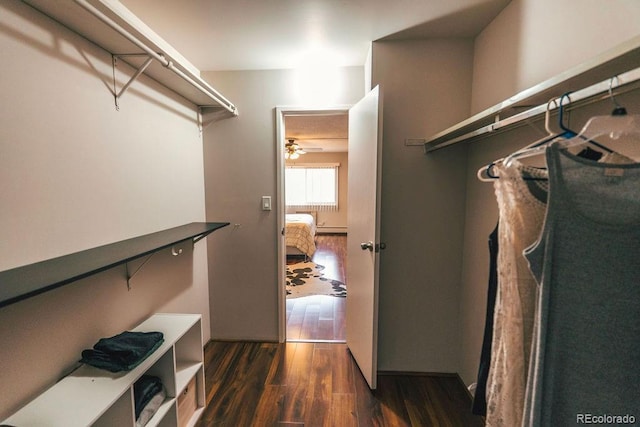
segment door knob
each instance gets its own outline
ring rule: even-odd
[[[372,241],[365,243],[361,243],[360,245],[362,250],[366,250],[373,251],[374,249],[374,245]]]

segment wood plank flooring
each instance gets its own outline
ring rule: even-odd
[[[287,341],[305,341],[344,342],[346,337],[345,326],[345,319],[346,299],[322,295],[317,295],[286,300],[287,318]],[[313,256],[312,261],[325,267],[323,271],[325,277],[338,280],[346,284],[346,235],[342,234],[316,235],[316,243],[317,249]],[[300,258],[293,257],[286,260],[288,264],[300,262]]]
[[[211,341],[205,348],[206,408],[198,426],[228,426],[233,427],[256,426],[400,426],[416,426],[479,427],[484,425],[483,418],[470,415],[470,397],[456,376],[421,376],[381,375],[378,379],[378,389],[371,392],[351,357],[345,344],[327,343],[293,343],[219,342]]]
[[[315,295],[286,300],[287,320],[286,338],[288,342],[346,342],[346,330],[345,326],[346,308],[345,299],[324,295]]]

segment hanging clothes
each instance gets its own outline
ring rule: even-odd
[[[589,414],[619,416],[640,414],[640,400],[637,396],[640,377],[640,261],[640,163],[624,164],[599,163],[579,158],[553,144],[545,152],[550,175],[549,205],[542,234],[537,243],[526,252],[532,271],[540,285],[536,316],[536,328],[530,377],[527,388],[527,403],[522,426],[550,426],[574,424]]]
[[[497,267],[498,245],[498,232],[499,224],[494,229],[490,234],[488,239],[489,257],[489,275],[487,291],[487,301],[484,332],[479,366],[478,370],[476,386],[473,397],[472,406],[472,413],[476,415],[486,416],[486,388],[488,376],[490,371],[491,355],[491,346],[493,338],[493,332],[495,304],[497,289]]]
[[[522,424],[525,403],[537,300],[538,282],[533,275],[523,252],[539,238],[547,210],[547,200],[549,187],[548,170],[525,165],[513,158],[507,165],[499,161],[494,167],[500,179],[493,181],[502,225],[498,230],[498,245],[500,249],[497,260],[498,281],[494,312],[493,336],[489,369],[486,388],[486,426],[518,426]],[[617,153],[597,154],[592,150],[581,150],[578,157],[616,164],[631,163],[630,159]]]
[[[518,160],[514,160],[507,166],[500,162],[495,165],[495,170],[500,178],[493,182],[500,215],[498,231],[498,243],[499,249],[497,262],[498,282],[494,313],[492,351],[486,393],[487,404],[486,425],[490,427],[504,426],[511,427],[520,425],[522,420],[533,323],[535,309],[537,284],[529,269],[527,261],[522,254],[523,250],[535,242],[542,227],[546,209],[547,177],[547,170],[523,165]],[[523,175],[534,179],[524,181]]]

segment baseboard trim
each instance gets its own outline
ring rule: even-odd
[[[437,372],[431,372],[409,371],[378,371],[377,373],[378,375],[403,376],[423,376],[446,377],[456,377],[460,378],[457,373]]]
[[[460,375],[456,373],[456,377],[458,378],[459,383],[463,386],[467,393],[471,401],[473,401],[474,396],[473,395],[470,391],[468,387],[464,382]]]
[[[328,227],[318,226],[316,229],[316,233],[319,234],[347,234],[347,227],[345,226]]]

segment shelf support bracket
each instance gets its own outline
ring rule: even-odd
[[[214,231],[212,230],[194,237],[192,240],[192,245],[196,245],[194,244],[206,237]]]
[[[118,102],[120,97],[125,93],[128,88],[146,69],[150,65],[153,60],[151,56],[144,54],[121,54],[117,55],[112,55],[113,79],[113,91],[115,102],[116,110],[120,111]],[[117,59],[123,57],[131,57],[133,56],[143,56],[147,58],[144,63],[140,66],[134,74],[121,89],[118,93],[116,86],[116,80],[115,73],[117,66]]]
[[[132,272],[130,272],[129,266],[129,262],[125,263],[126,270],[127,284],[127,288],[130,292],[131,288],[131,280],[140,270],[157,252],[153,252],[145,258],[145,260]]]
[[[131,290],[131,281],[133,278],[142,268],[155,254],[160,251],[155,251],[147,256],[141,264],[131,273],[129,267],[129,262],[125,263],[127,282],[127,286],[128,290]],[[171,254],[174,256],[179,256],[183,254],[183,249],[178,247],[176,244],[171,247]]]

